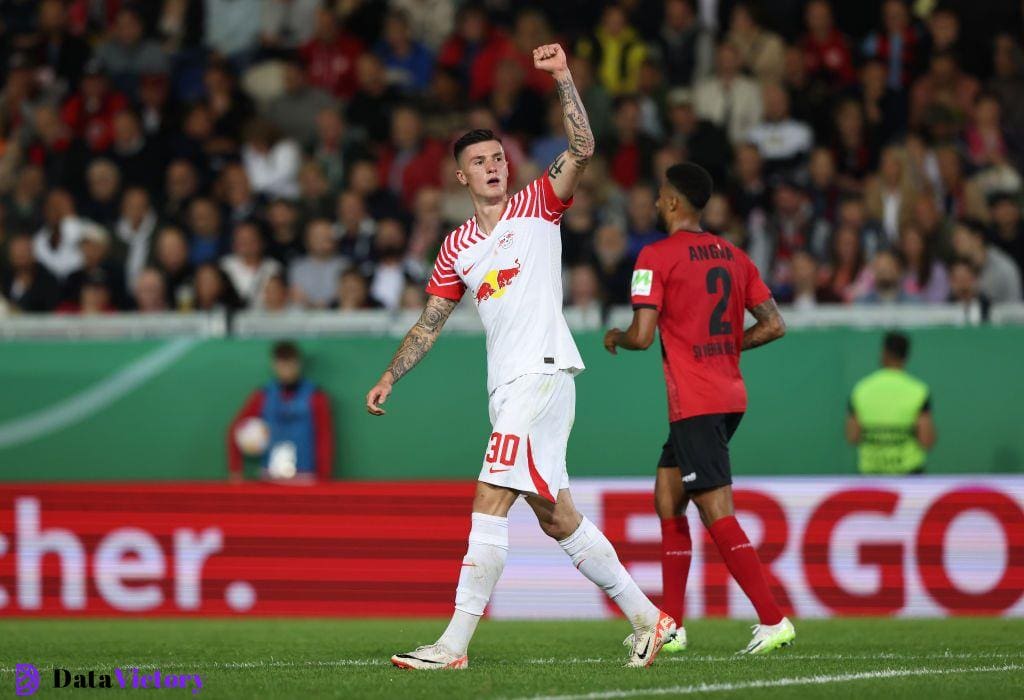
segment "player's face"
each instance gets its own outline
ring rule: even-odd
[[[468,188],[473,195],[483,198],[495,198],[504,196],[507,190],[508,178],[508,166],[502,146],[498,141],[487,141],[468,146],[460,155],[460,168],[456,173],[459,182]]]
[[[295,359],[276,359],[273,364],[275,374],[279,382],[286,384],[293,384],[297,382],[301,375],[301,365],[299,361]]]

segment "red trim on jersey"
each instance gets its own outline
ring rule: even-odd
[[[527,441],[527,452],[529,472],[535,488],[540,496],[554,503],[556,502],[556,498],[553,497],[549,488],[536,469],[532,453],[532,445],[529,435]]]

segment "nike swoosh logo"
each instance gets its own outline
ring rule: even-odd
[[[641,660],[645,659],[649,650],[650,644],[650,638],[648,638],[647,642],[643,651],[637,654],[637,657]]]
[[[497,473],[506,472],[511,470],[511,468],[505,469],[494,469],[493,467],[489,469],[489,473],[493,473],[491,474]]]
[[[466,275],[475,267],[477,263],[475,263],[471,265],[462,269],[462,275]]]

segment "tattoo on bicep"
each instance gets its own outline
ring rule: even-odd
[[[549,177],[552,179],[556,179],[563,169],[565,158],[564,153],[558,155],[556,158],[551,164],[548,170]]]
[[[771,298],[751,309],[751,312],[757,321],[767,322],[777,316],[782,317],[773,298]]]
[[[431,295],[419,319],[406,335],[387,369],[396,381],[410,371],[426,354],[431,348],[449,316],[457,304],[455,301]]]

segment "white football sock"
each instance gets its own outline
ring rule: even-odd
[[[438,642],[457,654],[465,654],[469,643],[504,567],[508,549],[508,518],[477,513],[473,513],[468,549],[463,561],[456,593],[455,611],[449,625]]]
[[[643,593],[621,563],[612,545],[605,536],[594,524],[584,517],[576,531],[566,539],[559,541],[559,544],[582,574],[605,591],[620,608],[636,631],[657,624],[660,612]]]

